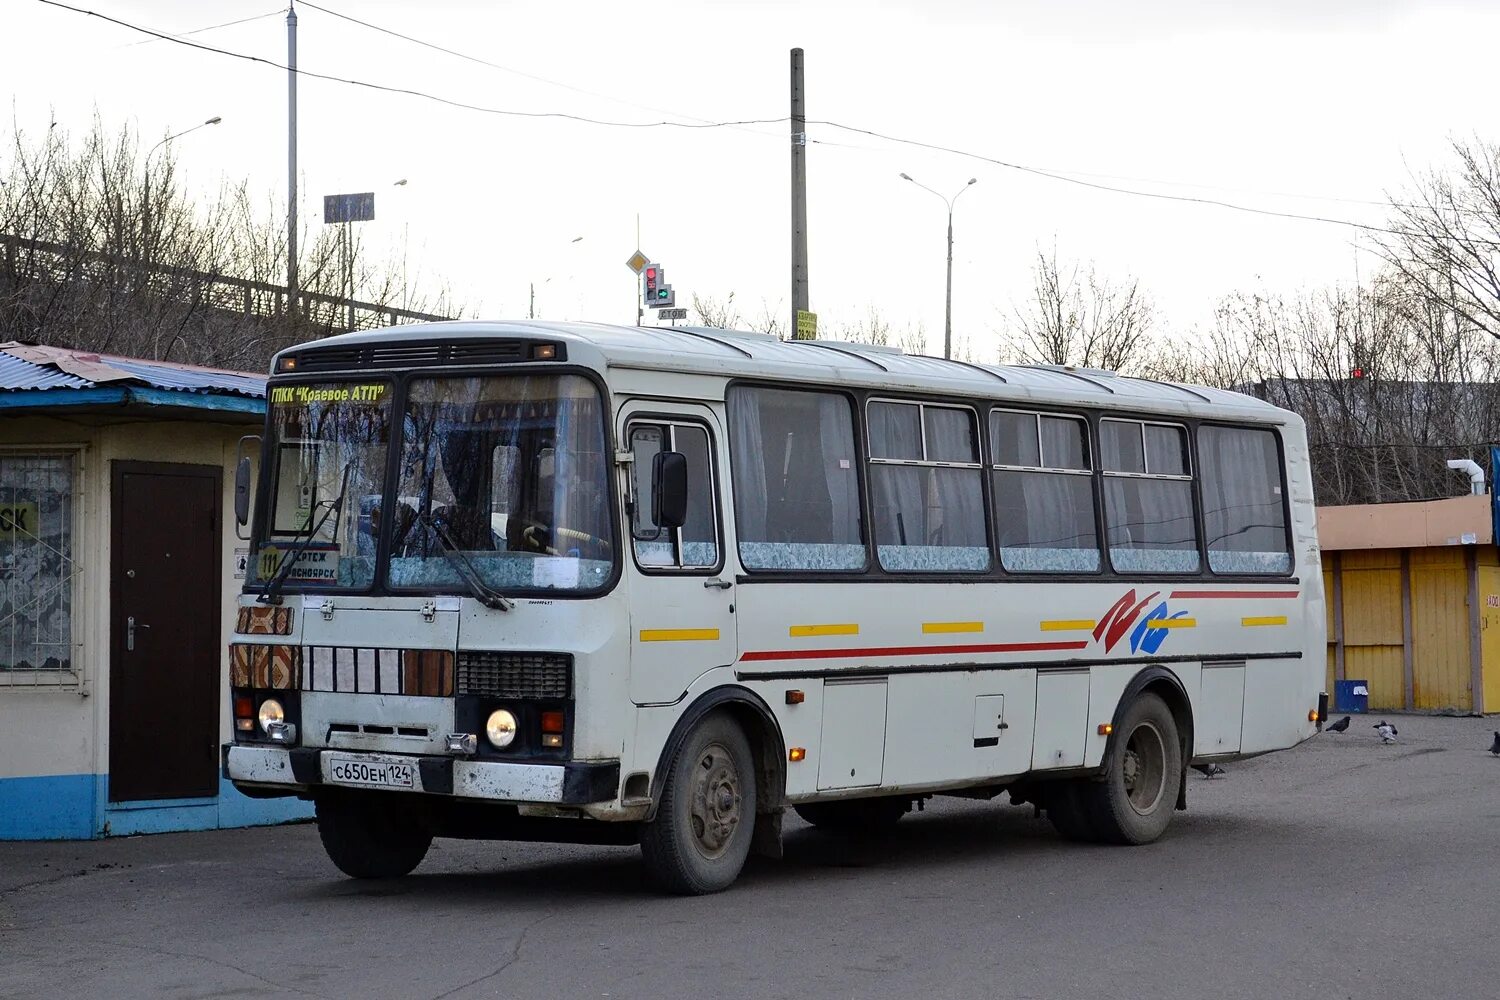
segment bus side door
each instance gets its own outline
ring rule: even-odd
[[[732,665],[737,657],[733,573],[726,566],[727,520],[721,507],[725,437],[713,411],[704,406],[643,400],[628,402],[621,408],[618,439],[631,456],[622,476],[629,553],[625,560],[631,616],[630,696],[636,704],[665,704],[678,700],[694,680],[712,668]],[[674,452],[685,457],[687,472],[686,516],[679,527],[658,524],[659,455]]]

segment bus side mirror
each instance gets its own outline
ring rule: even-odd
[[[240,458],[236,468],[234,494],[234,507],[237,523],[241,526],[248,524],[250,513],[250,503],[252,486],[251,481],[251,462],[249,456]]]
[[[679,452],[659,452],[653,457],[652,502],[657,527],[680,528],[686,521],[688,484],[687,477],[687,461],[685,455]]]

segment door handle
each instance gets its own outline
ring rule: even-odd
[[[128,616],[126,627],[126,647],[127,651],[134,651],[135,647],[135,638],[137,629],[148,629],[151,627],[143,623],[138,623],[134,616]]]
[[[733,585],[732,581],[716,578],[704,580],[704,587],[707,589],[715,589],[726,590],[730,589]]]

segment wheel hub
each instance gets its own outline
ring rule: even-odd
[[[740,776],[728,751],[718,744],[710,744],[701,754],[694,770],[694,781],[691,799],[692,828],[697,847],[706,857],[715,858],[723,854],[728,847],[741,820],[742,793]]]
[[[1166,744],[1160,732],[1149,722],[1143,722],[1130,733],[1121,756],[1121,779],[1129,804],[1139,815],[1150,815],[1160,806],[1166,791]]]

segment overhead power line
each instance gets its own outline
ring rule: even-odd
[[[660,114],[664,114],[706,124],[711,120],[669,109],[643,104],[612,95],[601,93],[527,72],[426,40],[304,0],[300,0],[300,5],[362,27],[460,60],[589,97]],[[769,136],[773,133],[755,133]],[[781,135],[773,136],[780,139],[785,137]]]
[[[312,78],[381,92],[405,95],[465,110],[492,115],[532,119],[561,119],[599,126],[636,129],[655,128],[708,129],[787,122],[787,117],[727,121],[687,122],[674,121],[630,122],[600,119],[563,112],[548,111],[544,112],[497,108],[473,104],[414,89],[376,83],[298,68],[293,70],[284,63],[188,40],[131,23],[99,12],[77,7],[55,0],[36,0],[43,4],[102,20],[151,37],[199,50],[296,73],[300,77]]]
[[[1211,197],[1151,191],[1108,184],[1063,172],[1025,165],[967,150],[853,126],[836,121],[808,119],[807,125],[819,125],[888,142],[959,156],[1003,168],[1108,193],[1187,204],[1208,206],[1261,216],[1334,225],[1378,234],[1411,237],[1414,233],[1390,227],[1327,216],[1257,207]],[[789,116],[761,119],[629,122],[595,118],[563,112],[504,109],[468,103],[419,90],[312,71],[299,68],[291,71],[300,76],[386,93],[404,95],[476,113],[519,118],[568,120],[597,126],[632,129],[673,128],[696,130],[786,123]],[[191,41],[56,0],[36,0],[42,4],[103,20],[135,32],[198,50],[284,70],[290,67],[277,61]],[[525,76],[530,75],[335,12],[303,0],[304,5],[452,56]],[[1500,241],[1454,236],[1438,238],[1500,248]],[[585,93],[589,92],[539,77],[530,78]]]
[[[172,38],[183,38],[223,28],[235,26],[283,14],[284,10],[278,9],[261,14],[207,26],[183,32],[170,33]],[[129,47],[153,43],[156,39],[152,38],[129,43],[125,47]]]
[[[888,134],[827,120],[808,120],[809,125],[822,125],[891,142],[959,156],[1024,173],[1106,192],[1176,202],[1213,206],[1253,214],[1338,225],[1374,232],[1402,236],[1411,234],[1396,229],[1338,218],[1255,207],[1209,197],[1158,192],[1115,186],[1009,161],[966,150]]]

